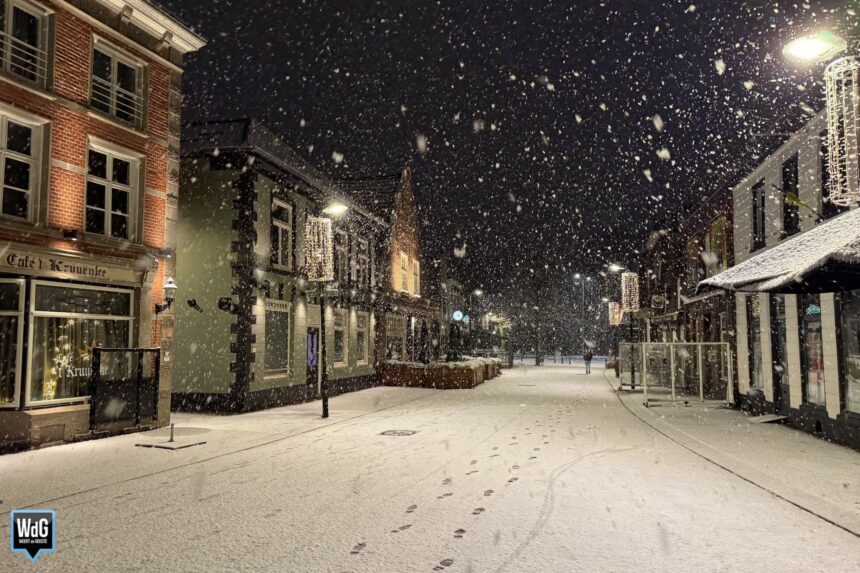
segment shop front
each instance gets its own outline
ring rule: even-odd
[[[148,293],[156,267],[141,267],[137,259],[127,261],[124,266],[119,259],[7,244],[2,250],[0,269],[0,447],[26,446],[71,440],[89,430],[89,384],[92,368],[93,349],[133,347],[140,336],[142,295]],[[145,314],[151,313],[146,304]]]

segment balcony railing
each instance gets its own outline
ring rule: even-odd
[[[143,100],[142,96],[126,90],[99,77],[91,76],[91,103],[92,107],[126,123],[140,128],[143,124]]]
[[[45,88],[48,68],[48,59],[45,51],[20,40],[0,31],[0,58],[2,58],[2,70],[24,79],[41,87]]]

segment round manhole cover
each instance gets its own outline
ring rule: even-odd
[[[381,435],[388,436],[409,436],[414,435],[417,431],[409,430],[388,430],[381,433]]]

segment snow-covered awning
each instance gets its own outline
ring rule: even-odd
[[[699,292],[712,288],[745,292],[810,293],[833,292],[860,288],[860,209],[853,209],[802,234],[787,240],[721,273],[700,282],[698,288]]]

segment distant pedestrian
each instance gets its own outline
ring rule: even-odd
[[[593,358],[593,352],[589,347],[585,352],[583,356],[585,364],[585,373],[590,375],[591,371],[591,362]]]

